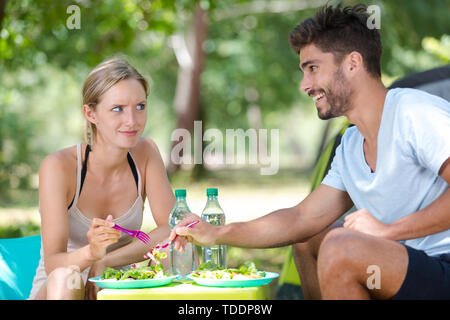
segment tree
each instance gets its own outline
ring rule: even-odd
[[[123,55],[151,78],[150,109],[149,120],[170,139],[170,132],[177,127],[192,130],[192,120],[203,119],[203,129],[215,127],[221,130],[226,128],[279,127],[283,126],[281,115],[295,108],[314,111],[311,100],[298,92],[301,75],[297,68],[298,58],[288,44],[288,34],[299,22],[312,15],[326,1],[255,0],[203,1],[187,0],[111,0],[96,2],[89,0],[74,3],[80,8],[81,29],[68,29],[67,21],[71,14],[66,10],[74,1],[33,0],[12,1],[0,0],[0,158],[3,177],[0,183],[6,186],[3,190],[19,185],[27,188],[28,172],[36,172],[42,156],[52,150],[48,141],[38,144],[27,137],[45,136],[49,117],[56,115],[61,122],[71,120],[69,110],[79,103],[74,97],[88,71],[102,60],[117,54]],[[382,64],[384,74],[392,78],[444,63],[437,55],[445,58],[445,46],[436,46],[435,40],[443,44],[450,28],[445,8],[450,6],[450,0],[434,1],[409,0],[385,1],[364,0],[363,3],[380,5],[382,17],[380,30],[384,48]],[[54,84],[53,75],[67,75],[71,80],[66,87],[57,88],[60,94],[51,101],[39,100],[40,105],[35,105],[40,91]],[[195,43],[195,54],[191,53],[194,69],[185,68],[180,60],[174,40],[183,38],[188,46]],[[195,42],[190,42],[186,30],[196,22],[202,22]],[[55,111],[49,116],[38,113],[50,103]],[[291,134],[287,139],[290,149],[294,148],[299,139]],[[201,10],[207,21],[197,19],[193,16]],[[354,4],[360,0],[347,0],[343,4]],[[296,126],[302,126],[304,119],[298,118]],[[150,125],[145,133],[154,132]],[[179,106],[184,106],[181,113],[177,112]]]
[[[201,84],[201,74],[203,70],[204,60],[204,56],[203,44],[206,39],[207,31],[207,13],[198,3],[195,7],[191,25],[187,39],[182,35],[177,35],[172,37],[173,46],[179,65],[177,84],[174,102],[174,106],[178,119],[176,129],[185,129],[193,133],[195,120],[201,120],[200,116],[201,114],[200,110],[201,104],[200,100]],[[174,171],[178,170],[180,165],[173,162],[169,155],[168,168],[169,173],[173,173]],[[178,143],[180,141],[175,141],[174,144]]]
[[[7,0],[0,0],[0,31],[2,28],[2,24],[4,16],[6,4],[7,2]]]

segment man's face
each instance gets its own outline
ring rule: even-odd
[[[318,115],[320,119],[325,120],[344,115],[351,107],[351,97],[353,92],[349,82],[343,72],[342,65],[337,65],[332,53],[324,52],[313,44],[309,44],[300,50],[300,69],[304,74],[300,87],[302,91],[306,92],[312,98],[318,110]]]

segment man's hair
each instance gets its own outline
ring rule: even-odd
[[[381,77],[381,69],[380,65],[382,50],[382,46],[379,31],[375,28],[369,29],[367,25],[368,16],[367,13],[367,8],[365,4],[357,4],[353,6],[342,7],[340,4],[334,7],[326,5],[319,9],[314,18],[308,18],[297,26],[290,34],[289,39],[291,46],[298,55],[301,49],[307,45],[313,44],[319,48],[324,52],[329,52],[333,54],[337,63],[341,62],[345,55],[353,51],[359,52],[363,59],[364,65],[368,73],[376,77]]]

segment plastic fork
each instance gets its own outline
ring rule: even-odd
[[[145,232],[136,230],[129,230],[119,226],[120,225],[114,224],[113,228],[122,232],[132,237],[134,237],[138,239],[144,243],[144,244],[148,244],[150,242],[150,238]]]
[[[161,249],[165,248],[171,244],[178,236],[177,234],[174,239],[171,241],[170,241],[163,245],[158,245],[152,248],[148,253],[144,255],[144,258],[150,258],[149,254],[152,254],[154,249]],[[199,220],[192,222],[186,225],[185,227],[191,228],[200,222]]]

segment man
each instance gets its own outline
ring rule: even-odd
[[[337,150],[330,170],[320,186],[296,206],[278,210],[255,220],[217,227],[202,221],[191,229],[184,227],[188,222],[201,219],[193,213],[172,230],[171,239],[177,234],[183,236],[176,239],[175,248],[181,250],[188,239],[198,245],[227,244],[233,246],[253,248],[266,248],[293,245],[293,250],[305,297],[315,299],[450,299],[450,103],[440,98],[415,89],[386,89],[381,82],[380,64],[382,47],[378,30],[367,28],[366,6],[362,5],[351,7],[324,7],[312,18],[306,20],[295,28],[290,35],[291,46],[299,54],[301,71],[305,73],[300,88],[314,99],[321,120],[345,115],[354,126],[347,129]],[[367,281],[375,269],[380,285],[370,286]],[[343,225],[337,220],[354,205],[358,210],[346,216]]]

